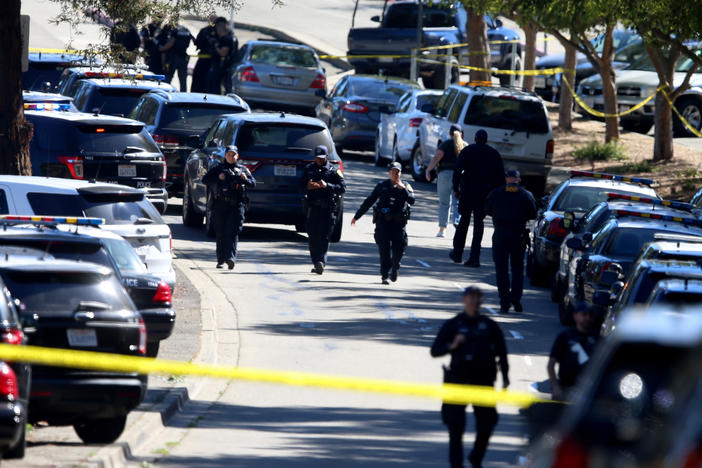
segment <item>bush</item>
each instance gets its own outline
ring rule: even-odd
[[[607,168],[608,172],[616,174],[629,174],[648,173],[655,172],[658,168],[653,166],[649,160],[641,160],[643,161],[629,163],[619,166]]]
[[[577,149],[572,153],[577,160],[582,160],[589,161],[593,168],[596,161],[616,161],[626,159],[626,156],[622,147],[620,146],[614,141],[607,143],[602,143],[593,141],[582,147]]]

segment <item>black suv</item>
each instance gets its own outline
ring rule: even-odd
[[[17,261],[10,256],[0,258],[0,275],[14,298],[20,301],[20,316],[29,345],[54,348],[75,349],[139,356],[146,353],[146,329],[142,318],[116,276],[110,269],[93,263],[46,259],[42,257]],[[111,443],[119,437],[125,426],[127,415],[143,401],[146,392],[147,378],[139,374],[97,371],[41,366],[32,366],[31,404],[30,422],[45,421],[53,425],[72,425],[84,443]]]
[[[232,144],[237,145],[240,153],[239,162],[246,166],[256,178],[257,187],[248,191],[250,205],[246,216],[247,220],[256,223],[293,224],[299,232],[305,232],[300,181],[304,167],[315,159],[312,152],[317,145],[324,145],[330,150],[329,162],[343,171],[343,164],[336,151],[328,129],[320,120],[303,116],[272,113],[253,113],[221,116],[213,125],[205,137],[202,147],[192,152],[186,163],[184,182],[183,209],[183,223],[188,226],[200,226],[205,217],[208,235],[214,235],[214,228],[211,217],[209,200],[211,196],[208,189],[201,181],[208,170],[223,159],[225,147]],[[332,234],[332,242],[338,242],[341,236],[342,226],[343,198],[337,204],[337,223]]]
[[[80,79],[73,95],[75,107],[80,111],[124,117],[129,115],[142,95],[154,89],[161,89],[167,91],[176,91],[171,85],[162,81],[122,79]]]
[[[168,92],[161,90],[155,90],[142,95],[129,117],[144,123],[148,131],[165,156],[167,167],[166,187],[170,196],[181,196],[183,189],[183,177],[186,160],[191,151],[197,147],[201,138],[209,129],[214,121],[223,114],[250,112],[250,108],[246,102],[234,94],[224,96],[215,94]]]
[[[76,112],[28,111],[24,114],[34,126],[34,134],[30,143],[31,161],[34,175],[41,176],[104,181],[145,189],[149,200],[163,213],[167,207],[167,193],[165,189],[165,179],[166,167],[164,157],[141,122],[115,117],[99,116]]]

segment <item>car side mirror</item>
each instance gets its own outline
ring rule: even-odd
[[[620,295],[624,288],[625,284],[623,281],[615,281],[612,285],[610,289],[610,292],[613,297],[617,297]]]
[[[609,291],[597,291],[593,293],[592,299],[594,304],[598,306],[604,307],[608,307],[612,305],[614,301],[612,299],[611,295]]]
[[[567,247],[573,250],[577,251],[581,251],[585,250],[585,246],[582,239],[577,237],[572,237],[566,241],[566,243]]]
[[[583,234],[582,238],[584,243],[589,244],[590,244],[593,238],[593,234],[591,232],[587,232]]]
[[[602,272],[600,276],[600,284],[611,287],[615,282],[619,281],[620,277],[620,271],[615,271],[607,270],[609,271]]]
[[[198,135],[191,135],[187,137],[187,145],[192,148],[199,148],[201,145],[201,137]]]
[[[315,91],[315,95],[320,98],[325,99],[327,98],[327,95],[326,90],[322,89],[318,89]]]
[[[420,109],[421,111],[422,112],[430,114],[434,114],[435,110],[436,110],[434,106],[430,103],[426,103],[422,105]]]
[[[574,212],[570,211],[566,211],[562,220],[562,227],[567,231],[571,231],[575,228],[576,224],[575,216]]]
[[[376,23],[380,23],[380,17],[379,15],[375,15],[370,18],[371,21]]]
[[[496,19],[495,22],[496,27],[501,28],[503,25],[504,24],[502,20],[500,19]]]

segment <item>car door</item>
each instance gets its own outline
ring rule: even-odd
[[[446,120],[450,109],[459,91],[454,88],[448,88],[438,103],[436,111],[426,126],[423,127],[425,131],[423,135],[423,153],[426,158],[434,155],[442,139],[444,126],[448,131],[448,125],[446,125]]]
[[[335,141],[339,135],[340,131],[339,129],[343,122],[341,121],[342,111],[342,107],[346,102],[346,97],[349,87],[349,78],[345,78],[344,82],[336,89],[336,93],[331,98],[329,111],[330,117],[330,121],[329,128]]]
[[[378,144],[381,149],[381,155],[388,155],[392,156],[393,144],[394,139],[397,134],[398,122],[402,114],[406,109],[408,104],[412,97],[411,93],[407,93],[399,99],[394,113],[387,114],[389,113],[381,113],[379,127],[383,131],[379,132],[381,140]]]
[[[413,146],[416,139],[416,135],[417,127],[410,127],[410,119],[417,116],[416,104],[417,102],[416,93],[411,92],[406,95],[407,99],[398,103],[398,109],[393,116],[393,138],[397,138],[397,154],[406,159],[407,155],[402,152],[410,150]]]
[[[326,123],[331,132],[332,104],[334,97],[338,95],[346,85],[347,81],[347,77],[343,77],[334,87],[330,93],[321,101],[318,107],[317,117],[321,120]]]

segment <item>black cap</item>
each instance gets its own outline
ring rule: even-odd
[[[228,24],[228,20],[224,17],[220,17],[222,16],[218,17],[217,17],[214,22],[215,25],[222,23]]]
[[[228,152],[233,152],[236,154],[238,154],[238,147],[235,145],[229,145],[226,147],[225,154]]]
[[[476,132],[475,137],[475,142],[480,144],[484,144],[487,142],[488,136],[486,131],[482,129],[481,129]]]
[[[450,127],[449,131],[449,135],[452,135],[455,131],[462,133],[463,131],[460,125],[456,124],[452,124]]]
[[[577,303],[574,309],[574,313],[593,313],[592,309],[586,302],[582,301]]]
[[[390,170],[391,170],[395,169],[401,172],[402,171],[402,167],[400,163],[398,162],[393,162],[388,166]]]
[[[505,176],[511,178],[520,178],[520,173],[518,170],[514,169],[509,169],[505,171]]]
[[[463,298],[469,295],[478,295],[482,297],[483,293],[482,293],[481,289],[475,286],[469,286],[464,289],[464,290],[462,294]]]
[[[313,152],[314,152],[315,157],[320,157],[327,158],[329,154],[329,151],[327,147],[323,145],[319,145],[315,147]]]

